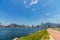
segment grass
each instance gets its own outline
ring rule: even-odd
[[[60,32],[60,28],[52,28],[52,29]]]
[[[16,39],[18,40],[49,40],[50,39],[49,36],[49,32],[48,34],[47,30],[42,30],[37,32],[36,32],[32,34],[30,34],[26,36]]]

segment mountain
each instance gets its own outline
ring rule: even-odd
[[[50,27],[48,28],[55,27],[60,27],[60,24],[48,22],[44,23],[40,23],[42,24],[39,26],[44,27]]]
[[[24,25],[13,24],[15,23],[11,24],[5,27],[8,28],[31,28],[29,27],[31,26],[27,25],[22,24]]]
[[[42,23],[39,25],[34,26],[33,24],[32,26],[26,25],[22,24],[24,25],[20,25],[13,23],[6,26],[5,26],[0,23],[0,28],[40,28],[44,27],[42,28],[50,27],[48,28],[55,27],[60,27],[60,24],[48,22],[44,23]]]
[[[13,24],[11,24],[5,27],[10,28],[17,28],[21,27],[21,25]]]

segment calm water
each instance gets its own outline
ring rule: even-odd
[[[0,28],[0,40],[11,40],[15,38],[16,37],[20,37],[28,35],[29,33],[33,33],[39,30],[43,30],[43,28],[7,28],[9,29],[5,28]]]

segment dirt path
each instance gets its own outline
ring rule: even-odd
[[[47,30],[54,39],[55,37],[55,40],[60,40],[60,32],[57,31],[50,28],[51,29],[47,29]]]

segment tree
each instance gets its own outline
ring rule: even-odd
[[[41,26],[37,25],[38,28]]]

